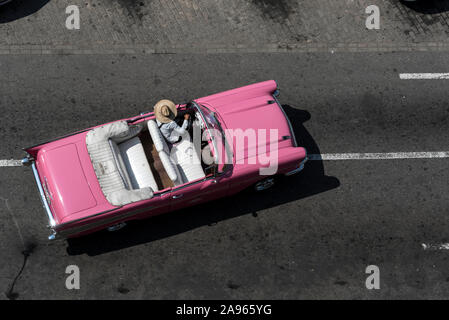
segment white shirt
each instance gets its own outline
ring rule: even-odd
[[[171,144],[176,143],[179,139],[179,137],[185,134],[187,126],[188,126],[188,121],[184,119],[182,126],[178,126],[176,122],[172,121],[168,123],[163,124],[157,120],[156,120],[158,127],[159,127],[162,134]]]

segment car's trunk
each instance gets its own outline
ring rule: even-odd
[[[78,212],[86,210],[96,206],[97,202],[91,190],[80,161],[76,144],[70,143],[50,150],[44,153],[39,160],[39,174],[49,205],[57,215],[58,220],[62,220],[68,216]]]

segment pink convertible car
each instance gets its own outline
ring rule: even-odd
[[[81,131],[25,149],[28,154],[21,162],[25,165],[31,165],[43,205],[48,216],[51,233],[48,239],[77,237],[103,229],[118,230],[130,220],[141,219],[234,194],[252,185],[257,191],[264,190],[272,186],[277,175],[292,175],[302,170],[307,159],[306,149],[298,146],[290,123],[277,98],[278,93],[276,81],[269,80],[194,100],[186,104],[177,105],[178,110],[186,110],[192,114],[190,128],[181,141],[172,145],[166,142],[159,129],[153,113],[143,114]]]

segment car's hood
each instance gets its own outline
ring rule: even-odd
[[[39,166],[39,174],[47,199],[52,210],[57,215],[57,220],[61,221],[68,216],[88,209],[96,206],[97,202],[91,190],[81,163],[77,144],[73,143],[69,143],[50,149],[41,151],[38,158]]]
[[[241,152],[234,152],[237,160],[241,160],[249,155],[266,151],[268,152],[271,147],[275,146],[279,149],[292,146],[292,135],[286,118],[281,108],[270,93],[249,99],[245,99],[216,105],[208,105],[217,111],[222,121],[225,125],[226,129],[231,129],[234,133],[234,148],[239,148]],[[236,146],[235,144],[240,135],[250,136],[252,131],[256,135],[256,139],[246,139],[243,145],[245,152],[241,151],[242,145]],[[265,131],[265,138],[261,138]]]

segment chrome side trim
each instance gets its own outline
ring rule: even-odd
[[[165,206],[165,204],[158,206],[151,206],[138,209],[122,214],[113,217],[109,217],[105,219],[94,221],[94,222],[67,228],[59,231],[56,236],[59,238],[64,238],[84,232],[116,222],[121,220],[128,219],[122,222],[128,221],[132,217],[141,213],[156,209]]]
[[[43,203],[43,207],[45,208],[49,221],[49,226],[52,228],[56,226],[56,221],[55,221],[48,204],[39,175],[34,161],[31,165],[32,167],[33,173],[38,187],[42,203]]]
[[[63,227],[80,222],[84,221],[85,220],[99,216],[119,209],[123,207],[121,205],[120,207],[116,207],[116,208],[104,211],[94,214],[84,217],[74,220],[63,223],[58,225],[57,229],[59,230],[60,229]]]
[[[291,134],[293,138],[293,145],[294,147],[298,147],[298,146],[294,131],[291,123],[290,120],[282,107],[282,106],[277,98],[278,94],[279,96],[279,92],[277,89],[272,95],[276,102],[279,107],[283,113],[285,118],[287,121]]]
[[[189,182],[180,186],[175,186],[171,188],[170,192],[178,191],[191,186],[204,182],[209,178],[206,177],[192,182]],[[165,195],[165,192],[164,193]]]

